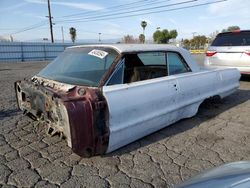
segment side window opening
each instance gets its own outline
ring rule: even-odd
[[[142,53],[125,54],[123,58],[117,65],[113,73],[108,81],[106,85],[114,85],[116,84],[131,83],[151,79],[177,74],[188,72],[190,72],[190,68],[188,66],[178,53],[171,52],[140,52]]]
[[[107,80],[107,85],[111,85],[122,84],[124,81],[123,82],[124,78],[124,65],[125,59],[122,59],[118,64],[115,69],[115,70],[108,81]]]
[[[165,53],[163,52],[145,52],[143,53],[133,54],[129,54],[125,55],[125,66],[124,79],[124,83],[130,83],[144,80],[167,76],[167,70]]]
[[[181,73],[190,72],[190,69],[189,68],[180,56],[179,54],[172,52],[168,52],[167,55],[167,59],[169,75],[179,74]]]

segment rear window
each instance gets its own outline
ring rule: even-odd
[[[166,66],[166,64],[165,53],[163,52],[150,52],[146,53],[141,53],[137,54],[137,55],[144,65],[162,65]]]
[[[85,47],[83,48],[70,48],[62,53],[42,70],[38,74],[38,76],[57,81],[64,83],[72,84],[77,85],[98,86],[101,79],[105,73],[109,68],[118,54],[117,52],[112,49],[106,48],[99,48]]]
[[[250,46],[250,32],[234,32],[230,33],[222,33],[218,35],[217,36],[213,42],[211,46]]]

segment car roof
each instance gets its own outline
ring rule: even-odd
[[[180,51],[180,48],[177,47],[172,45],[162,44],[94,44],[92,45],[83,45],[68,47],[69,48],[80,48],[95,47],[99,47],[110,48],[114,49],[120,53],[132,52],[147,51]]]
[[[138,52],[157,51],[171,51],[180,53],[184,58],[191,69],[194,72],[200,71],[200,68],[191,56],[189,52],[185,49],[171,45],[165,44],[94,44],[92,45],[81,45],[69,47],[66,49],[83,48],[89,48],[87,47],[96,48],[102,48],[100,47],[106,48],[110,48],[115,50],[119,53],[125,53]]]

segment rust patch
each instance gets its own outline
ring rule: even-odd
[[[68,118],[68,124],[70,131],[70,145],[74,152],[82,156],[90,156],[99,154],[103,154],[107,151],[109,136],[109,129],[107,124],[108,112],[107,104],[99,88],[91,88],[76,86],[64,92],[57,87],[43,86],[43,84],[29,80],[15,82],[15,89],[19,108],[25,112],[30,117],[35,120],[42,120],[48,124],[57,122],[57,124],[61,123],[65,124],[64,119],[58,111],[59,106],[64,104]],[[23,92],[28,101],[23,101],[21,94]],[[55,113],[50,109],[54,109]],[[59,129],[60,125],[58,125]]]

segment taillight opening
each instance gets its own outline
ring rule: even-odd
[[[207,57],[211,57],[217,53],[216,51],[207,51],[206,54]]]

